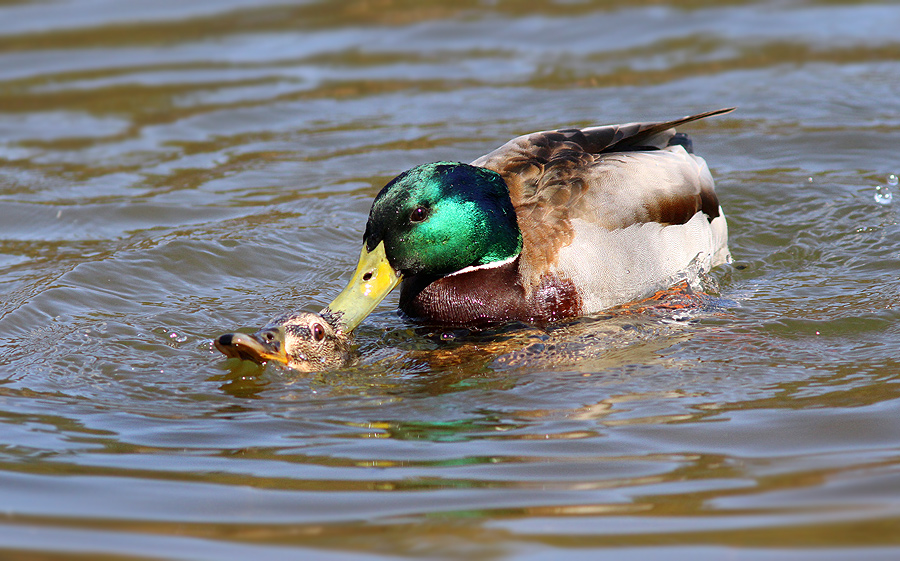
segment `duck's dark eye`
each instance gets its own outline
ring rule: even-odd
[[[312,327],[312,334],[314,339],[318,342],[322,341],[325,336],[325,330],[323,326],[319,323],[315,323]]]
[[[428,209],[424,207],[416,207],[410,214],[409,218],[410,222],[416,223],[421,222],[427,218],[428,214]]]

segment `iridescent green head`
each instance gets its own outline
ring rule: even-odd
[[[362,249],[356,270],[345,288],[322,312],[322,316],[345,333],[352,331],[378,304],[387,294],[405,278],[419,274],[438,277],[459,271],[468,267],[488,264],[513,258],[521,252],[522,238],[507,186],[499,174],[489,170],[460,163],[439,162],[419,166],[403,173],[387,184],[376,197],[369,215]]]
[[[438,162],[418,166],[401,174],[387,184],[375,198],[369,217],[364,238],[367,250],[371,252],[383,241],[386,256],[394,270],[402,276],[421,274],[441,276],[472,266],[483,265],[515,257],[521,251],[522,239],[507,186],[499,174],[487,169],[460,163]]]

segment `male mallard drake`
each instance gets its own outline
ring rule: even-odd
[[[544,322],[592,313],[639,298],[667,286],[684,271],[705,271],[728,260],[727,224],[715,193],[713,180],[704,159],[692,154],[687,136],[675,133],[675,127],[703,118],[730,112],[732,107],[665,122],[637,123],[539,132],[521,136],[469,164],[442,162],[421,165],[396,176],[376,196],[367,222],[359,264],[347,287],[321,313],[343,333],[354,329],[395,286],[401,282],[400,307],[409,316],[440,324],[474,326],[507,321]]]

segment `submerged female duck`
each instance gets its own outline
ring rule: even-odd
[[[722,109],[667,122],[641,123],[539,132],[519,137],[469,164],[442,162],[420,165],[395,177],[376,195],[367,223],[358,267],[346,288],[321,313],[341,333],[351,332],[397,284],[401,283],[400,308],[411,317],[438,324],[472,326],[509,321],[544,322],[593,313],[640,298],[672,283],[680,273],[705,271],[728,260],[727,225],[714,190],[713,180],[704,159],[692,154],[687,136],[675,133],[676,126],[733,110]]]
[[[215,347],[228,357],[252,361],[261,364],[271,361],[282,363],[296,370],[307,372],[318,371],[345,366],[351,362],[352,358],[348,334],[336,332],[334,328],[319,315],[310,313],[300,312],[287,314],[274,319],[268,324],[252,335],[241,333],[228,333],[220,336],[214,340]]]

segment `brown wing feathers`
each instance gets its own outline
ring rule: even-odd
[[[605,154],[660,149],[665,147],[673,136],[675,127],[708,117],[732,112],[734,108],[725,108],[664,122],[631,124],[540,132],[517,138],[499,149],[473,162],[498,172],[508,184],[524,239],[522,263],[530,272],[523,271],[530,285],[537,281],[537,276],[555,262],[559,249],[571,243],[574,235],[569,219],[571,211],[576,208],[590,184],[592,168]],[[656,221],[675,224],[684,223],[701,209],[711,218],[718,215],[718,202],[712,190],[701,189],[695,193],[669,193],[653,200],[643,201],[643,216],[636,216],[637,221]]]

